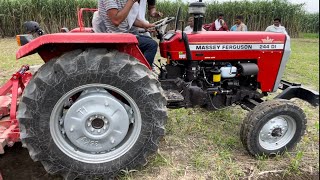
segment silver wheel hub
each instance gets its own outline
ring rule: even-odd
[[[261,146],[265,149],[270,150],[276,150],[281,148],[287,145],[291,140],[293,138],[296,131],[296,123],[292,117],[285,115],[281,115],[276,117],[275,117],[270,120],[264,125],[260,131],[259,136],[259,142]]]
[[[88,84],[76,88],[63,95],[58,101],[53,109],[50,119],[50,130],[52,138],[59,149],[68,156],[79,161],[87,163],[102,163],[112,161],[120,157],[130,150],[136,142],[140,134],[142,123],[140,111],[134,100],[125,92],[113,86],[102,84]]]
[[[86,151],[98,153],[104,151],[109,151],[120,143],[126,136],[129,126],[129,120],[128,113],[121,102],[116,99],[108,92],[102,89],[91,89],[83,92],[79,98],[70,108],[66,114],[64,124],[65,131],[68,138],[72,143],[80,149]]]

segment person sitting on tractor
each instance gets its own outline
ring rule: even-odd
[[[101,26],[98,31],[102,32],[113,33],[132,33],[136,35],[138,40],[138,44],[139,48],[144,55],[151,67],[153,66],[154,58],[156,54],[158,46],[157,42],[150,37],[138,34],[138,33],[131,31],[133,25],[142,28],[147,29],[152,28],[156,25],[142,21],[137,18],[131,26],[128,21],[128,16],[130,11],[134,4],[139,5],[139,0],[98,0],[98,13],[99,17],[93,18],[93,24]],[[101,22],[96,22],[94,21],[100,18]],[[94,32],[98,32],[95,30],[99,28],[94,27]]]
[[[287,34],[285,27],[281,25],[281,19],[279,18],[275,18],[274,21],[273,25],[268,26],[265,31],[268,32],[274,32]]]
[[[235,25],[231,27],[231,29],[229,30],[234,31],[248,31],[247,27],[243,22],[243,17],[241,16],[236,16],[235,21]]]
[[[209,29],[209,31],[227,31],[229,30],[227,25],[223,18],[224,15],[221,13],[219,13],[218,17],[211,25]]]
[[[128,18],[129,24],[133,24],[136,19],[138,19],[147,23],[149,23],[146,19],[145,17],[146,13],[146,7],[148,7],[148,12],[149,16],[155,18],[162,17],[163,13],[160,12],[156,10],[156,0],[140,0],[139,4],[135,6],[135,4],[131,9],[129,13]],[[143,30],[145,29],[133,26],[132,29],[136,28],[136,31],[140,32],[141,35],[151,36],[149,32]],[[133,22],[130,22],[131,21]]]
[[[192,32],[193,31],[194,23],[194,17],[192,16],[188,18],[188,22],[186,23],[189,25],[185,27],[184,31],[187,32]],[[202,31],[206,31],[203,27],[202,30]]]

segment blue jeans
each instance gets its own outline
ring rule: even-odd
[[[148,62],[151,67],[154,61],[155,55],[156,55],[158,46],[157,42],[150,37],[142,35],[137,35],[138,43],[139,48],[144,55]]]

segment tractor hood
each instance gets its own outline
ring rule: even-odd
[[[215,59],[226,59],[215,55],[211,55],[211,53],[222,51],[233,51],[231,52],[241,51],[241,54],[237,53],[237,55],[230,55],[230,59],[243,59],[244,51],[254,51],[277,50],[283,50],[285,43],[286,39],[286,35],[280,33],[258,32],[234,32],[230,31],[226,32],[218,31],[206,31],[204,32],[190,33],[186,33],[188,38],[188,45],[192,54],[192,60]],[[185,44],[182,40],[182,36],[181,32],[176,32],[170,31],[164,36],[164,40],[160,43],[161,49],[161,56],[167,58],[169,54],[172,59],[180,60],[178,59],[186,59],[186,56],[182,55],[186,52]],[[196,52],[200,51],[202,55],[196,56]],[[246,56],[250,56],[248,53]],[[247,59],[248,57],[244,58]]]

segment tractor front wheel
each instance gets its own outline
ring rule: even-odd
[[[65,54],[58,58],[54,59],[42,66],[27,86],[23,94],[18,113],[22,142],[28,148],[31,158],[36,161],[41,161],[47,171],[52,174],[61,174],[65,179],[86,178],[111,178],[123,169],[128,170],[146,164],[148,155],[156,152],[160,138],[164,135],[164,124],[167,117],[164,97],[159,83],[147,68],[129,55],[114,51],[110,52],[104,49],[88,49],[84,50],[76,50]]]
[[[251,155],[257,156],[258,155],[269,155],[282,154],[287,150],[291,150],[300,140],[305,131],[307,122],[306,117],[302,109],[297,106],[289,100],[278,100],[273,100],[264,102],[255,107],[247,116],[242,125],[240,134],[242,143]]]

